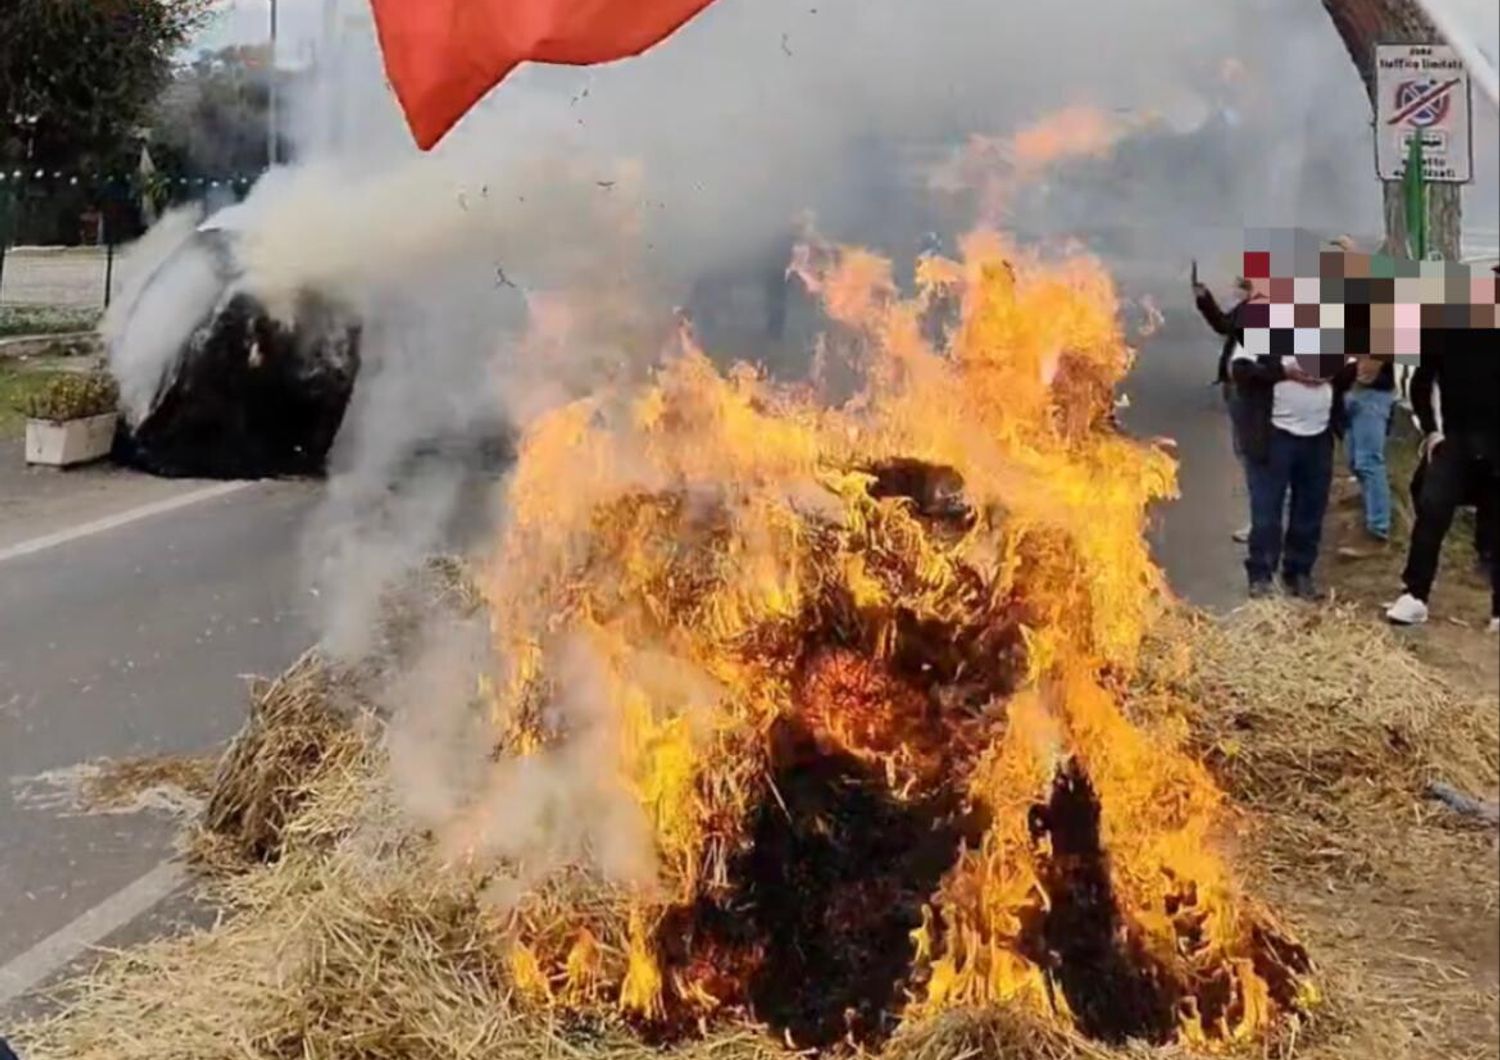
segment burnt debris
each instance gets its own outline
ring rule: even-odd
[[[1090,781],[1076,762],[1071,760],[1058,770],[1048,802],[1032,807],[1029,823],[1034,842],[1049,841],[1051,850],[1042,861],[1042,883],[1051,900],[1036,924],[1028,925],[1029,957],[1048,973],[1049,983],[1063,994],[1082,1031],[1093,1038],[1119,1044],[1134,1037],[1162,1044],[1171,1039],[1176,1020],[1174,991],[1151,957],[1131,939],[1114,894],[1100,831],[1101,807]]]
[[[246,293],[227,293],[208,318],[194,330],[160,388],[150,412],[135,426],[122,425],[116,440],[116,459],[154,474],[173,477],[242,478],[321,474],[345,413],[359,368],[359,328],[325,301],[309,294],[299,299],[293,323],[276,321],[256,299]]]
[[[121,331],[111,339],[111,359],[125,391],[127,382],[135,397],[128,400],[113,452],[116,460],[154,474],[173,477],[246,478],[320,474],[343,421],[360,367],[360,326],[348,311],[314,290],[301,291],[287,310],[275,315],[245,286],[236,258],[233,228],[201,227],[155,270],[135,297]]]

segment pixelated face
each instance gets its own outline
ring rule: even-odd
[[[1443,345],[1445,332],[1454,328],[1495,327],[1496,318],[1494,274],[1454,263],[1412,261],[1322,245],[1302,232],[1274,231],[1247,235],[1247,244],[1257,248],[1244,253],[1244,277],[1260,295],[1245,318],[1245,348],[1253,354],[1296,358],[1304,370],[1327,378],[1349,355],[1374,355],[1414,363],[1425,344]]]

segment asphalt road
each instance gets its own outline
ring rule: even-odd
[[[94,759],[211,749],[233,733],[244,716],[243,674],[280,672],[313,638],[296,569],[300,528],[319,491],[306,483],[263,483],[33,552],[0,559],[0,980],[8,963],[145,875],[170,855],[173,824],[150,815],[74,817],[34,806],[24,793],[24,778]]]
[[[68,816],[26,800],[18,781],[95,758],[192,751],[214,747],[234,732],[244,715],[243,675],[277,673],[314,639],[307,590],[301,585],[297,559],[302,528],[321,491],[311,483],[264,483],[20,555],[0,553],[0,1004],[15,985],[49,964],[49,950],[109,935],[139,936],[181,881],[160,867],[171,856],[174,822],[153,816]],[[1243,491],[1229,451],[1223,408],[1210,379],[1217,345],[1185,298],[1168,306],[1165,327],[1143,343],[1135,371],[1125,388],[1131,403],[1123,421],[1136,434],[1176,438],[1183,498],[1157,511],[1151,533],[1153,545],[1177,592],[1208,608],[1232,607],[1243,595],[1243,576],[1230,534],[1245,514]]]
[[[1142,436],[1173,437],[1179,462],[1179,499],[1156,512],[1149,535],[1157,561],[1164,567],[1174,590],[1194,604],[1219,611],[1238,605],[1246,597],[1242,549],[1231,540],[1234,530],[1248,522],[1248,499],[1243,477],[1232,454],[1225,408],[1218,388],[1211,385],[1221,340],[1205,326],[1186,294],[1163,303],[1165,322],[1161,329],[1140,344],[1136,365],[1124,389],[1131,402],[1121,419],[1128,430]]]

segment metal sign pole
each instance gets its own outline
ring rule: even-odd
[[[108,309],[111,303],[112,293],[115,247],[107,227],[107,222],[101,222],[106,228],[106,261],[104,295],[104,308]]]
[[[7,186],[3,194],[0,194],[0,292],[3,292],[3,285],[6,253],[10,235],[10,227],[9,223],[11,203],[11,193]]]
[[[279,156],[279,86],[277,76],[276,56],[278,33],[278,0],[270,0],[269,25],[270,51],[268,70],[269,83],[267,141],[268,166],[276,166]]]

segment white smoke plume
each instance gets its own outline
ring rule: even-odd
[[[167,212],[122,260],[121,286],[101,324],[101,334],[109,354],[111,371],[119,382],[122,406],[131,422],[139,420],[149,408],[181,345],[217,297],[219,289],[211,259],[206,255],[184,254],[181,267],[169,277],[159,277],[159,270],[168,259],[183,249],[201,219],[199,209],[187,207]]]
[[[1227,247],[1254,212],[1265,142],[1234,139],[1232,108],[1250,95],[1222,75],[1226,62],[1243,63],[1246,79],[1276,77],[1246,53],[1263,39],[1255,18],[1236,7],[1171,0],[1059,10],[1039,2],[860,0],[720,0],[665,45],[636,60],[588,70],[525,67],[486,100],[428,157],[414,151],[383,78],[367,15],[353,0],[341,8],[337,46],[324,47],[322,72],[295,111],[299,167],[251,195],[260,222],[239,241],[250,284],[275,306],[304,283],[339,295],[366,320],[365,365],[316,537],[329,544],[318,562],[335,646],[356,652],[378,587],[447,532],[468,468],[427,462],[417,488],[399,486],[413,449],[494,429],[497,409],[525,413],[567,394],[557,351],[521,341],[530,305],[551,292],[603,291],[602,276],[625,277],[658,311],[690,304],[711,350],[725,348],[785,364],[807,361],[795,322],[781,352],[766,337],[767,301],[782,278],[799,217],[811,209],[830,238],[878,244],[907,259],[924,233],[972,221],[972,210],[933,200],[930,170],[974,133],[1003,138],[1061,108],[1101,118],[1107,146],[1142,128],[1168,143],[1198,137],[1219,156],[1198,161],[1188,147],[1123,190],[1097,158],[1095,183],[1082,194],[1030,193],[1007,202],[1033,234],[1081,235],[1126,228],[1135,254],[1180,246],[1194,225]],[[597,333],[588,357],[569,358],[569,366],[615,366],[641,354]],[[1335,58],[1338,40],[1323,22],[1304,17],[1287,31],[1318,32]],[[1184,216],[1184,184],[1199,188],[1200,217]],[[1279,18],[1298,7],[1289,0],[1265,0],[1260,7]],[[1346,100],[1360,91],[1351,68]]]
[[[1146,0],[1063,3],[1028,0],[720,0],[661,47],[638,59],[587,70],[523,67],[427,157],[413,149],[382,74],[364,4],[322,2],[332,27],[306,94],[293,107],[295,166],[267,177],[248,200],[236,252],[246,285],[276,309],[310,286],[348,304],[364,322],[363,370],[336,451],[326,500],[309,534],[308,564],[322,591],[324,640],[337,655],[364,652],[383,589],[426,553],[464,539],[484,541],[496,517],[500,466],[485,450],[506,428],[602,377],[640,365],[669,333],[674,305],[698,309],[709,349],[737,348],[801,367],[809,355],[794,323],[785,339],[765,334],[800,218],[809,210],[830,239],[874,244],[907,260],[930,231],[949,236],[972,220],[971,205],[932,195],[933,169],[976,136],[1007,146],[992,162],[1005,190],[994,209],[1026,238],[1080,237],[1129,274],[1180,285],[1188,257],[1229,260],[1246,228],[1311,224],[1363,235],[1380,227],[1364,93],[1323,10],[1305,0]],[[412,814],[432,822],[465,807],[474,848],[498,857],[548,848],[544,861],[582,852],[625,879],[648,872],[631,800],[597,774],[612,722],[593,660],[578,648],[561,710],[578,735],[565,751],[497,773],[474,764],[465,684],[475,665],[443,648],[394,692],[393,767]],[[1050,146],[1015,137],[1061,109],[1076,116],[1051,170],[1025,160]],[[195,299],[187,282],[160,310]],[[282,0],[291,21],[311,0]]]

